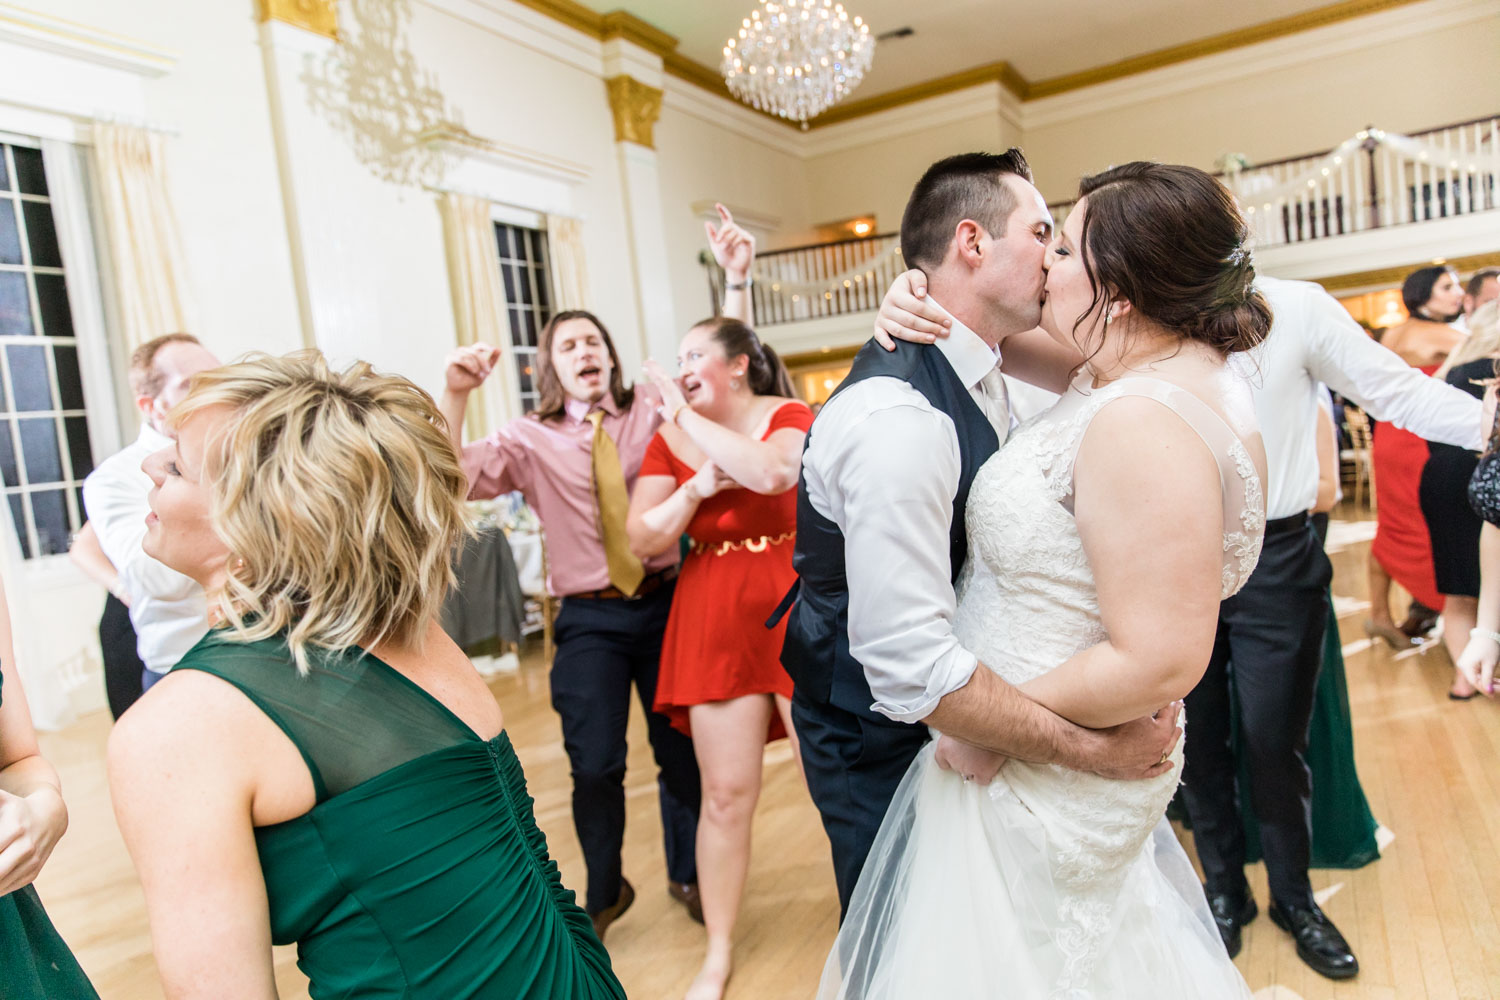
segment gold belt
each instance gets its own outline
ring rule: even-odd
[[[756,553],[763,552],[769,547],[782,544],[795,539],[795,530],[775,536],[762,536],[734,541],[726,541],[718,543],[695,543],[692,550],[696,555],[705,553],[721,556],[731,551],[744,550]]]

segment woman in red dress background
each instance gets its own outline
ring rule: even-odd
[[[798,754],[789,714],[793,683],[779,663],[785,624],[770,630],[764,625],[795,579],[792,562],[801,453],[813,416],[806,404],[794,399],[790,380],[778,357],[745,323],[720,317],[694,326],[683,339],[679,352],[680,380],[673,382],[651,361],[646,371],[662,392],[664,424],[647,451],[633,495],[628,525],[632,549],[643,559],[676,545],[684,531],[694,544],[683,562],[663,645],[655,708],[693,738],[704,790],[697,840],[700,890],[708,942],[705,962],[687,992],[688,1000],[718,1000],[732,969],[732,933],[748,868],[751,822],[760,790],[763,748],[770,739],[787,736]]]
[[[1368,562],[1370,617],[1364,624],[1368,635],[1381,637],[1394,648],[1409,647],[1413,640],[1396,627],[1389,608],[1389,587],[1393,579],[1422,604],[1440,612],[1445,604],[1437,587],[1429,532],[1421,508],[1419,496],[1422,471],[1430,454],[1426,440],[1383,421],[1375,426],[1372,448],[1377,527]],[[1414,271],[1404,282],[1401,295],[1411,318],[1387,331],[1380,342],[1412,366],[1431,376],[1463,339],[1465,334],[1448,324],[1460,313],[1463,290],[1453,269],[1435,265]]]

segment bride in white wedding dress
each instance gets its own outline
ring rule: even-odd
[[[1263,533],[1265,460],[1248,388],[1227,362],[1230,355],[1253,347],[1269,332],[1270,312],[1254,288],[1245,227],[1228,193],[1208,175],[1192,168],[1135,163],[1084,180],[1080,200],[1049,250],[1043,325],[1054,337],[1075,340],[1090,359],[1056,405],[1019,428],[975,478],[966,510],[970,552],[958,585],[957,635],[981,662],[1034,699],[1081,726],[1104,727],[1139,718],[1188,693],[1202,674],[1214,642],[1218,603],[1240,587],[1255,566]],[[986,1000],[1214,1000],[1249,997],[1249,989],[1225,953],[1189,861],[1162,815],[1181,773],[1181,744],[1172,754],[1177,767],[1156,779],[1128,782],[1021,761],[1006,761],[987,786],[963,777],[995,767],[987,752],[943,740],[943,770],[930,743],[913,763],[884,820],[823,975],[820,998]]]

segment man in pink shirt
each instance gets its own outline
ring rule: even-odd
[[[692,742],[652,709],[661,646],[677,575],[678,554],[673,550],[641,562],[628,552],[623,513],[648,444],[661,423],[660,400],[652,387],[626,388],[615,346],[601,322],[582,310],[556,314],[542,331],[536,362],[541,401],[535,411],[464,447],[461,438],[467,395],[488,377],[501,352],[482,343],[459,349],[448,355],[441,408],[469,479],[472,500],[520,490],[541,521],[547,545],[550,593],[563,598],[555,625],[556,650],[551,673],[552,702],[560,716],[573,777],[573,818],[589,873],[585,905],[599,935],[632,904],[635,892],[620,870],[625,814],[626,733],[632,681],[642,705],[655,758],[670,892],[700,923],[695,844],[701,789]],[[750,321],[749,276],[754,241],[720,205],[721,227],[707,226],[710,242],[728,281],[723,313]]]

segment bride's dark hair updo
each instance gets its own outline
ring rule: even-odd
[[[1093,310],[1116,296],[1129,301],[1135,311],[1186,339],[1200,341],[1227,355],[1256,347],[1269,333],[1272,317],[1269,306],[1253,285],[1256,273],[1247,244],[1249,229],[1228,190],[1208,173],[1192,167],[1136,161],[1082,179],[1079,194],[1089,200],[1082,230],[1082,258],[1094,292]]]

